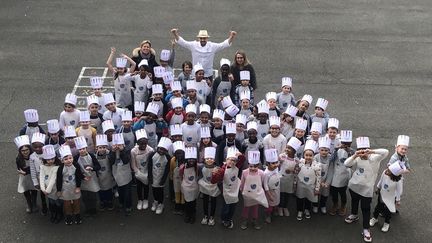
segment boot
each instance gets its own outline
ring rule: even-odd
[[[346,206],[344,205],[343,204],[339,210],[338,209],[338,214],[341,216],[345,216],[346,214]]]
[[[331,215],[334,216],[334,214],[335,216],[338,210],[338,204],[333,204],[333,205],[328,212],[330,216]]]

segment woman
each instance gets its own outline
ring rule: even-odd
[[[141,60],[145,59],[148,61],[148,65],[153,75],[154,75],[153,70],[154,66],[159,66],[155,58],[155,50],[151,47],[151,43],[149,40],[145,40],[143,41],[142,41],[139,48],[135,48],[132,53],[132,59],[137,64],[136,68],[141,61]],[[134,72],[132,71],[138,71],[138,69],[135,69],[130,71]]]
[[[250,72],[250,84],[255,91],[257,88],[256,77],[254,69],[247,58],[245,52],[242,50],[238,50],[235,54],[234,60],[232,65],[231,66],[231,72],[233,76],[233,89],[231,89],[231,93],[235,91],[235,87],[241,83],[240,80],[240,71],[242,71],[246,70]],[[233,94],[232,97],[234,97]]]

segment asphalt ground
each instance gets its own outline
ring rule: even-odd
[[[294,80],[294,94],[299,97],[306,93],[329,100],[329,113],[341,121],[341,128],[354,130],[354,136],[370,136],[372,147],[383,147],[392,151],[398,134],[405,134],[411,137],[410,159],[414,172],[406,177],[400,214],[393,216],[389,233],[381,233],[378,226],[372,229],[374,242],[430,242],[432,234],[430,221],[432,217],[431,194],[431,114],[432,86],[430,81],[432,61],[432,2],[424,0],[405,1],[399,0],[327,0],[209,1],[169,0],[153,1],[45,1],[21,1],[3,0],[0,9],[0,152],[3,162],[0,171],[1,194],[0,209],[0,242],[74,242],[78,241],[141,242],[361,242],[361,224],[346,225],[341,217],[314,215],[311,220],[297,222],[294,217],[276,218],[271,225],[266,225],[259,231],[251,229],[243,231],[239,229],[239,214],[242,206],[238,204],[234,230],[227,230],[218,225],[211,227],[184,224],[182,218],[172,214],[168,206],[162,216],[136,211],[128,218],[119,213],[102,213],[94,218],[86,218],[81,226],[52,225],[45,216],[26,214],[24,197],[16,192],[17,178],[15,163],[16,148],[12,141],[24,123],[23,109],[38,108],[41,122],[59,116],[65,94],[72,91],[82,67],[103,67],[112,45],[122,52],[128,53],[144,39],[150,39],[157,52],[170,46],[170,28],[180,28],[180,34],[188,40],[194,39],[199,29],[208,29],[213,41],[224,41],[231,29],[238,31],[233,46],[217,54],[215,64],[223,57],[232,59],[237,49],[245,50],[257,73],[258,85],[257,96],[262,98],[265,92],[278,90],[282,76],[292,76]],[[177,46],[175,66],[180,67],[182,60],[190,60],[190,52]],[[201,214],[202,202],[198,200],[198,219]]]

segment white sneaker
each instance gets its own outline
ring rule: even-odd
[[[149,205],[148,200],[143,200],[142,207],[143,211],[144,210],[148,209]]]
[[[326,207],[321,207],[321,213],[323,214],[327,214],[327,212]]]
[[[358,215],[356,215],[350,214],[349,216],[345,218],[345,222],[350,224],[359,220],[359,219]]]
[[[378,219],[373,217],[372,217],[369,222],[369,224],[372,228],[377,222],[378,224]]]
[[[372,237],[369,229],[364,229],[362,234],[363,236],[364,241],[367,242],[372,242]]]
[[[307,209],[305,209],[304,214],[305,214],[305,218],[308,219],[312,218],[311,217],[310,211]]]
[[[208,220],[207,216],[204,216],[204,217],[201,222],[202,225],[207,225],[208,224]]]
[[[117,199],[119,196],[119,195],[118,191],[115,191],[114,195]]]
[[[388,232],[389,228],[389,224],[388,223],[384,223],[382,228],[381,229],[382,232]]]
[[[138,200],[137,205],[137,210],[142,210],[143,208],[143,201],[142,200]]]
[[[210,217],[208,221],[208,225],[210,226],[214,226],[215,225],[215,221],[213,217]]]
[[[158,205],[156,209],[156,214],[162,214],[164,208],[164,204],[162,203],[158,204]]]
[[[153,201],[152,208],[151,206],[151,211],[155,211],[158,205],[158,202],[157,201]]]
[[[297,220],[300,221],[303,219],[303,212],[299,211],[297,215]]]
[[[316,214],[317,212],[318,214],[318,207],[313,206],[315,207],[312,208],[312,212]]]
[[[290,212],[289,212],[288,208],[283,208],[283,213],[285,217],[286,215],[286,217],[290,216]]]
[[[283,210],[283,209],[279,207],[278,210],[278,216],[282,216],[281,217],[284,215]]]

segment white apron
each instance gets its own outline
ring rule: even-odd
[[[118,107],[122,107],[123,108],[132,104],[131,85],[130,78],[129,80],[130,75],[126,75],[122,76],[118,76],[118,78],[114,80],[115,95],[115,99]]]
[[[59,166],[52,166],[53,168],[50,168],[49,173],[50,174],[45,174],[45,177],[43,178],[43,182],[40,183],[43,183],[45,186],[45,190],[47,190],[51,180],[53,180],[53,179],[57,172],[58,167]],[[49,193],[48,191],[47,197],[51,199],[56,200],[60,197],[57,196],[57,191],[55,183],[55,181]],[[54,168],[56,167],[57,167],[57,169]],[[43,169],[42,167],[41,170]]]
[[[195,167],[188,167],[190,168],[185,168],[184,171],[183,179],[181,183],[181,190],[184,196],[184,198],[186,202],[190,202],[196,200],[198,196],[199,192],[199,186],[198,188],[197,178],[196,174]]]
[[[402,183],[402,180],[401,180],[397,182],[392,181],[386,174],[382,178],[380,194],[382,200],[389,210],[390,212],[395,213],[396,211],[395,199],[396,195],[396,188],[398,183]]]
[[[254,174],[249,173],[249,174],[245,180],[244,187],[242,193],[244,201],[244,206],[246,207],[253,206],[259,204],[265,207],[266,208],[268,208],[268,203],[264,190],[262,186],[261,176],[258,173]]]
[[[268,200],[268,205],[271,206],[278,206],[280,202],[280,177],[279,173],[275,172],[276,173],[271,174],[268,180],[268,184],[269,190],[268,192],[271,196],[271,200],[269,197]]]
[[[146,185],[148,185],[148,155],[149,155],[151,151],[148,151],[148,152],[136,155],[136,160],[138,164],[138,170],[135,174],[136,178]]]
[[[216,92],[217,93],[213,96],[215,97],[214,104],[216,104],[218,103],[218,99],[220,96],[225,97],[229,95],[230,95],[231,89],[231,82],[229,81],[221,81],[218,86]]]
[[[226,204],[238,203],[239,199],[238,197],[240,185],[240,178],[239,180],[238,175],[239,169],[234,166],[230,168],[226,167],[223,179],[223,196],[225,200]]]
[[[338,158],[335,162],[333,178],[332,179],[331,186],[341,188],[339,187],[344,187],[348,185],[348,182],[351,177],[351,170],[343,164],[348,157],[348,152],[343,149],[338,149],[337,152],[337,158]]]
[[[32,190],[36,190],[36,188],[34,187],[32,179],[30,174],[25,175],[19,174],[18,187],[17,189],[18,193],[24,193],[25,191]],[[29,167],[30,165],[30,161],[25,159],[26,167]]]
[[[303,164],[301,167],[299,174],[297,175],[298,179],[296,192],[296,196],[301,199],[306,197],[309,201],[314,202],[318,202],[318,196],[314,194],[315,185],[316,181],[316,175],[313,166],[311,166]]]
[[[327,159],[327,163],[321,163],[320,161],[321,173],[321,182],[323,183],[327,179],[327,175],[329,167],[329,165],[330,161],[328,160]],[[320,187],[320,195],[327,197],[329,196],[329,190],[330,186],[326,187]],[[320,158],[317,159],[320,160]],[[330,156],[329,154],[328,156]]]
[[[202,170],[203,177],[198,181],[199,187],[200,192],[204,194],[208,195],[212,197],[217,197],[220,193],[220,191],[217,185],[218,184],[212,184],[211,181],[212,176],[212,172],[214,168],[208,168],[204,167]]]
[[[120,158],[116,158],[116,160],[113,166],[112,167],[112,172],[115,180],[118,186],[123,186],[127,184],[132,180],[132,176],[131,171],[130,164],[124,164]]]
[[[130,152],[135,146],[135,136],[131,128],[129,132],[124,132],[123,128],[122,127],[121,132],[123,135],[125,147],[125,151],[126,150]]]
[[[77,193],[75,193],[76,186],[76,182],[75,173],[76,169],[74,165],[70,165],[72,166],[64,166],[63,170],[63,174],[62,193],[60,199],[65,200],[75,200],[80,198],[81,196],[81,192]]]
[[[88,180],[83,179],[81,185],[81,190],[86,191],[94,192],[98,192],[100,189],[99,183],[96,172],[94,171],[86,170],[86,167],[90,166],[90,167],[94,168],[94,167],[91,156],[88,154],[87,156],[83,157],[80,156],[78,159],[78,162],[85,177],[90,177],[90,179]]]
[[[101,190],[106,191],[104,190],[109,190],[113,188],[115,184],[115,182],[112,174],[111,165],[108,160],[108,156],[105,156],[105,158],[97,158],[99,163],[100,163],[101,168],[98,173],[98,178],[100,189]]]
[[[169,125],[182,124],[183,122],[183,118],[184,118],[182,114],[181,115],[173,114],[173,115],[169,123]]]
[[[295,176],[294,171],[293,173],[296,163],[297,162],[293,159],[285,158],[287,159],[283,159],[283,161],[280,166],[280,172],[279,170],[280,178],[280,191],[284,193],[293,193],[294,191],[293,189]],[[286,172],[287,168],[293,172],[287,173]]]
[[[146,123],[144,127],[145,130],[147,134],[148,138],[148,146],[153,147],[151,148],[156,149],[158,141],[157,140],[156,127],[156,123],[154,122],[150,123]]]

